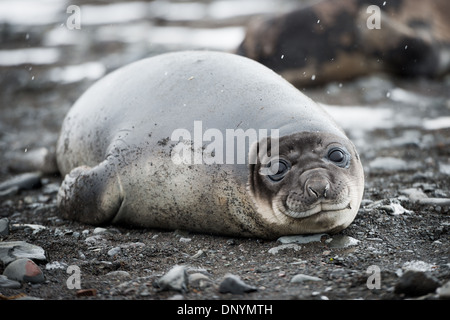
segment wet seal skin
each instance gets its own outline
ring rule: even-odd
[[[197,232],[272,239],[283,235],[341,231],[350,224],[357,213],[364,190],[364,176],[361,162],[353,144],[323,109],[276,73],[251,59],[228,53],[200,51],[189,51],[160,55],[139,61],[119,69],[97,82],[78,99],[65,118],[57,145],[57,162],[60,171],[65,177],[58,194],[58,204],[62,217],[96,225],[112,223],[135,227],[190,230]],[[219,152],[220,148],[208,151],[213,139],[206,137],[213,129],[226,135],[231,129],[245,132],[276,129],[279,134],[259,137],[252,143],[234,143],[228,151],[239,153],[244,147],[245,161],[219,161],[210,164],[185,161],[176,162],[172,156],[181,143],[187,143],[187,151],[197,149],[203,152],[203,160]],[[178,136],[173,132],[188,132],[194,139],[193,144]],[[267,151],[278,142],[278,157]],[[197,147],[198,124],[202,125],[200,134],[203,140]],[[224,150],[230,141],[226,140],[222,143]]]
[[[324,0],[278,16],[263,16],[255,19],[248,26],[245,38],[237,49],[236,53],[258,61],[280,74],[297,87],[302,87],[334,81],[344,81],[359,76],[380,72],[410,77],[439,77],[450,72],[450,2],[446,0],[398,0],[394,1],[374,0]],[[379,28],[371,26],[374,11],[367,9],[374,5],[380,9]]]

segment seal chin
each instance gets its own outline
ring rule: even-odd
[[[284,214],[290,217],[295,218],[305,218],[314,215],[322,213],[334,212],[336,213],[339,211],[351,210],[350,202],[343,202],[336,204],[332,204],[319,202],[311,208],[307,210],[302,211],[298,211],[288,208],[281,210]]]

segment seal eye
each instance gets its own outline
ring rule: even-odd
[[[349,156],[346,151],[340,148],[332,148],[328,153],[328,159],[340,167],[347,167],[349,164]]]
[[[289,170],[291,166],[290,167],[290,163],[283,159],[279,159],[278,161],[277,159],[278,167],[277,173],[272,175],[268,175],[269,179],[275,182],[277,182],[283,179]],[[269,167],[273,164],[271,163],[270,162]]]

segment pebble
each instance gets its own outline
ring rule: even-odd
[[[121,248],[119,247],[115,247],[111,249],[107,252],[108,256],[112,257],[116,255],[121,253]]]
[[[44,276],[41,270],[32,260],[26,258],[22,258],[14,261],[9,264],[4,270],[3,274],[11,280],[15,280],[23,282],[40,283],[44,282]]]
[[[105,233],[109,230],[108,229],[99,227],[97,227],[93,230],[93,234],[95,235]]]
[[[346,248],[352,246],[358,245],[360,241],[352,237],[344,235],[336,235],[331,239],[327,239],[326,242],[327,242],[329,247],[332,248]]]
[[[394,288],[394,293],[399,294],[405,294],[405,296],[414,297],[425,295],[429,293],[433,293],[440,285],[439,281],[434,277],[422,271],[418,271],[408,270],[402,275],[396,284]]]
[[[219,286],[219,292],[222,293],[227,293],[240,294],[252,292],[257,291],[257,288],[246,284],[240,277],[232,274],[227,274],[222,281]]]
[[[17,281],[9,279],[8,278],[8,277],[4,275],[0,275],[0,288],[5,288],[16,289],[21,288],[21,283]]]
[[[27,258],[35,260],[39,260],[46,261],[45,253],[44,249],[38,246],[28,243],[24,241],[11,241],[9,242],[0,242],[0,261],[2,261],[4,265],[6,265],[17,259],[22,258]]]
[[[439,298],[442,299],[450,299],[450,281],[448,281],[441,287],[436,290],[437,293]]]
[[[306,275],[304,274],[298,274],[294,276],[293,277],[290,281],[292,283],[299,283],[307,281],[322,281],[322,279],[318,277]]]
[[[274,255],[278,254],[280,251],[289,250],[293,250],[297,251],[301,250],[301,246],[298,245],[293,243],[289,243],[291,244],[285,244],[269,249],[268,252]]]
[[[4,236],[9,235],[9,219],[7,218],[3,218],[1,219],[0,220],[0,236]]]
[[[153,284],[162,291],[172,291],[187,292],[188,278],[185,266],[177,265],[171,269],[164,275]]]
[[[288,244],[292,243],[305,244],[313,242],[320,242],[322,237],[322,236],[326,236],[328,235],[323,233],[321,234],[305,235],[301,235],[285,236],[278,238],[277,241],[283,244]]]

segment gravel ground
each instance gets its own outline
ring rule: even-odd
[[[234,238],[169,230],[132,229],[108,225],[102,228],[59,219],[55,200],[58,187],[62,180],[58,173],[44,173],[31,188],[0,190],[0,217],[9,219],[9,234],[0,236],[0,243],[23,241],[44,248],[46,260],[35,260],[44,275],[44,282],[36,284],[24,281],[18,289],[0,287],[0,299],[12,298],[122,300],[148,299],[227,300],[332,300],[365,299],[369,300],[432,299],[448,298],[443,289],[425,289],[428,280],[442,287],[450,280],[449,242],[450,172],[450,77],[439,80],[389,78],[383,75],[374,75],[350,82],[305,89],[305,93],[320,103],[333,104],[327,108],[357,145],[366,172],[366,185],[363,203],[353,224],[337,235],[323,235],[308,243],[285,243],[256,239]],[[0,182],[21,175],[20,163],[43,147],[51,150],[54,146],[62,119],[76,98],[100,76],[134,60],[159,53],[198,46],[164,44],[140,39],[139,35],[158,26],[185,28],[192,26],[216,30],[223,27],[237,28],[244,26],[249,17],[228,17],[220,19],[187,20],[169,15],[155,15],[150,22],[142,18],[132,22],[110,23],[83,26],[81,31],[72,30],[72,39],[59,34],[64,28],[60,23],[68,16],[63,9],[55,21],[30,26],[12,21],[2,23],[0,35],[4,49],[25,49],[36,48],[57,50],[57,57],[45,54],[49,61],[8,65],[0,49],[0,161],[4,164],[0,169]],[[165,290],[159,279],[177,265],[186,267],[177,276],[189,276],[182,287]],[[239,276],[251,292],[238,293],[223,292],[224,278],[230,274]],[[90,69],[82,69],[83,77],[69,76],[68,66],[81,66],[91,62]],[[79,266],[79,288],[71,288],[70,266]],[[407,279],[408,270],[417,270],[415,278]],[[122,39],[121,31],[135,38]],[[300,274],[317,278],[302,280]],[[0,263],[0,275],[7,266]],[[229,290],[236,292],[242,289],[238,286]],[[415,293],[416,286],[426,291]],[[198,2],[207,6],[211,2]]]

